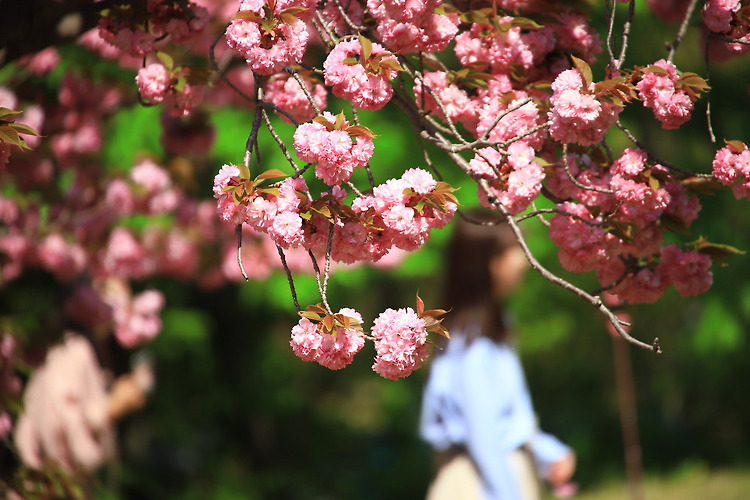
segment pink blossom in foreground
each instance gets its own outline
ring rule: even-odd
[[[669,278],[661,264],[654,267],[644,267],[634,273],[629,275],[610,291],[618,296],[623,300],[631,304],[648,303],[654,303],[660,299],[670,284]],[[603,286],[607,286],[613,283],[602,283]]]
[[[305,23],[299,17],[289,24],[275,18],[274,26],[270,29],[263,27],[260,21],[239,18],[231,21],[225,32],[227,44],[245,58],[249,66],[259,74],[268,75],[278,72],[286,65],[290,65],[301,61],[306,49],[309,36]],[[252,11],[261,16],[264,15],[264,2],[241,2],[240,11]],[[279,1],[273,14],[277,15],[286,7]]]
[[[488,138],[492,141],[510,141],[523,136],[522,141],[536,149],[540,149],[547,135],[543,130],[531,131],[541,124],[542,120],[539,109],[534,102],[524,102],[528,96],[522,91],[512,93],[516,98],[509,102],[504,95],[491,94],[486,97],[485,101],[478,111],[478,121],[476,129],[476,136],[482,136],[489,130]],[[502,115],[498,123],[497,118]]]
[[[419,1],[384,0],[368,0],[367,5],[370,12],[376,20],[376,34],[387,48],[396,53],[406,53],[423,52],[430,53],[443,51],[458,31],[458,16],[454,14],[438,14],[434,11],[442,2],[433,0]]]
[[[643,101],[644,106],[652,109],[656,118],[662,123],[662,127],[666,129],[676,129],[690,119],[694,98],[674,84],[679,80],[679,74],[674,64],[663,59],[652,64],[659,70],[645,71],[636,86],[639,98]]]
[[[301,160],[316,164],[315,175],[329,185],[337,185],[350,179],[355,169],[364,168],[372,155],[374,148],[373,140],[369,137],[361,135],[352,136],[346,131],[349,121],[344,121],[340,128],[331,130],[322,124],[314,121],[300,125],[294,133],[294,147]],[[325,111],[322,116],[332,124],[336,122],[336,117]]]
[[[489,63],[492,74],[501,73],[509,73],[512,66],[517,65],[528,70],[541,63],[549,52],[555,48],[555,38],[551,29],[546,27],[529,30],[523,30],[519,27],[511,27],[506,31],[501,32],[486,24],[474,23],[468,31],[464,31],[455,38],[456,43],[454,50],[461,64],[465,66],[480,62]],[[498,23],[509,23],[514,19],[508,16],[497,18]]]
[[[506,207],[511,214],[517,214],[525,210],[538,195],[541,190],[544,173],[543,169],[535,160],[534,151],[526,144],[520,141],[512,144],[508,149],[507,157],[502,156],[499,152],[491,148],[484,148],[478,151],[474,158],[470,162],[470,167],[475,175],[490,179],[490,187],[494,196]],[[488,207],[492,206],[483,190],[479,189],[479,198],[483,205]]]
[[[355,354],[360,351],[364,344],[360,329],[354,328],[348,329],[337,325],[331,333],[325,332],[321,322],[313,322],[303,317],[292,330],[290,343],[295,354],[305,361],[316,361],[321,365],[333,370],[341,369],[351,363]],[[362,322],[361,315],[353,309],[343,308],[336,314],[350,318],[358,324]]]
[[[703,20],[709,30],[716,33],[725,33],[730,31],[733,14],[739,10],[741,6],[740,0],[707,0],[703,7],[702,14]]]
[[[576,215],[582,219],[559,214],[554,215],[550,221],[549,237],[559,248],[558,256],[561,264],[567,270],[573,272],[586,272],[594,270],[602,260],[607,258],[608,249],[610,245],[610,239],[605,231],[596,224],[601,222],[599,218],[594,218],[584,206],[569,202],[565,202],[557,206],[562,211]],[[593,224],[588,224],[582,220],[590,220]]]
[[[556,140],[562,143],[577,143],[584,146],[592,145],[598,143],[615,123],[622,107],[598,100],[592,92],[593,82],[590,89],[583,88],[583,81],[578,70],[571,69],[561,72],[552,84],[553,95],[550,99],[552,107],[548,113],[550,125],[550,135]]]
[[[750,198],[750,151],[744,143],[733,143],[718,150],[715,155],[712,165],[712,174],[723,186],[731,186],[735,199]]]
[[[380,109],[391,99],[393,91],[390,81],[396,77],[397,71],[381,64],[376,72],[367,61],[361,61],[362,48],[358,40],[340,42],[329,54],[324,63],[325,84],[332,87],[334,95],[350,101],[355,108],[374,111]],[[395,58],[387,53],[381,45],[373,42],[371,57],[382,58],[382,61],[391,61],[395,63]],[[353,57],[357,62],[350,63],[344,61]]]
[[[429,355],[429,348],[427,344],[427,334],[424,320],[418,317],[415,311],[409,307],[396,310],[389,308],[378,316],[374,321],[372,329],[376,351],[375,362],[372,367],[375,372],[386,378],[394,380],[410,375],[413,371],[419,368]]]
[[[662,248],[660,254],[660,265],[673,284],[677,292],[683,297],[700,295],[711,287],[713,280],[713,276],[710,270],[711,258],[707,255],[694,251],[684,252],[672,243]]]

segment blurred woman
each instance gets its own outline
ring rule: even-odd
[[[474,211],[459,219],[449,244],[443,305],[452,308],[444,320],[452,338],[441,344],[433,360],[424,394],[419,434],[432,446],[436,456],[437,474],[428,491],[427,500],[457,499],[512,500],[541,500],[541,480],[546,480],[558,495],[570,495],[574,487],[568,481],[575,470],[575,456],[569,448],[554,437],[539,431],[521,364],[511,341],[511,331],[502,303],[521,283],[528,265],[509,225],[493,213]]]

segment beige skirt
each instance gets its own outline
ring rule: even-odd
[[[426,500],[483,500],[481,480],[474,464],[466,452],[453,454],[447,460],[440,460],[436,476],[430,485],[427,492]],[[541,500],[541,488],[531,456],[525,448],[519,448],[508,453],[508,463],[521,495],[521,500]]]

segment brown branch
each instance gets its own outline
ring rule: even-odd
[[[669,50],[667,61],[672,62],[677,48],[683,40],[685,34],[694,10],[699,0],[691,0],[677,34],[674,40],[671,44],[668,44]]]

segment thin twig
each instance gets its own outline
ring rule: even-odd
[[[607,20],[608,30],[606,40],[606,46],[612,68],[616,67],[616,62],[612,45],[613,41],[614,21],[615,17],[616,5],[615,0],[607,0],[605,3],[605,13]]]
[[[628,8],[628,13],[625,21],[623,24],[622,45],[620,49],[620,54],[618,58],[617,63],[615,67],[618,71],[621,68],[624,62],[627,49],[631,26],[635,10],[635,0],[630,0]]]
[[[706,111],[707,128],[709,133],[709,137],[712,143],[716,143],[716,139],[712,125],[711,103],[712,89],[709,89],[706,98],[707,98]],[[710,82],[710,71],[709,50],[709,46],[711,35],[706,37],[705,43],[704,56],[706,80]]]
[[[335,223],[331,222],[327,241],[327,245],[326,249],[324,270],[323,281],[322,286],[323,294],[327,296],[327,290],[328,282],[330,275],[330,269],[332,246],[334,238],[335,230]]]
[[[518,103],[508,108],[502,112],[498,115],[493,123],[482,135],[479,139],[479,141],[484,141],[488,140],[492,130],[497,126],[502,119],[511,113],[519,109],[534,100],[531,98],[527,98]]]
[[[686,32],[690,19],[695,8],[699,0],[691,0],[674,41],[669,45],[669,52],[667,57],[667,61],[672,62],[677,48],[682,41]]]
[[[355,24],[349,17],[344,7],[340,4],[338,0],[333,0],[336,6],[343,18],[348,27],[356,31],[362,32],[366,31],[366,27]]]
[[[409,76],[416,80],[420,81],[423,93],[425,88],[433,98],[440,109],[451,133],[454,137],[464,144],[468,142],[463,137],[456,128],[442,100],[438,95],[426,82],[422,73],[418,71],[415,71],[410,62],[404,57],[400,55],[399,61],[402,65]]]
[[[614,191],[611,189],[602,188],[595,186],[587,186],[579,182],[571,173],[569,168],[567,150],[568,144],[563,144],[562,151],[563,149],[563,158],[562,158],[564,169],[566,173],[569,180],[577,187],[584,190],[598,192],[608,194],[614,194]]]
[[[237,237],[237,259],[240,271],[246,282],[250,280],[244,268],[242,256],[242,223],[236,225],[235,230]]]
[[[594,220],[587,219],[576,214],[555,208],[551,209],[538,209],[535,206],[533,211],[522,215],[514,217],[517,222],[521,222],[527,219],[536,217],[546,213],[556,214],[572,218],[592,227],[601,228],[603,224]],[[545,219],[544,221],[545,225],[549,224]]]
[[[253,147],[257,144],[257,139],[260,127],[263,109],[258,103],[262,101],[262,90],[258,80],[258,75],[254,71],[255,84],[256,82],[255,93],[256,109],[251,132],[247,139],[243,161],[249,172],[250,170],[251,160]]]
[[[309,250],[308,254],[311,260],[313,267],[317,285],[322,302],[328,314],[332,315],[333,313],[327,300],[327,296],[324,289],[323,283],[321,280],[321,274],[320,269],[318,265],[317,260],[311,250]]]
[[[325,20],[321,15],[319,10],[315,9],[315,18],[312,19],[312,23],[321,38],[328,48],[333,48],[337,43],[337,38],[335,34],[329,29]]]
[[[307,99],[310,104],[317,115],[322,115],[321,111],[319,107],[310,93],[305,82],[294,69],[289,66],[284,66],[283,69],[296,80]]]
[[[287,263],[284,251],[280,245],[276,244],[276,247],[278,252],[284,269],[286,274],[291,293],[295,306],[297,313],[301,312],[301,308],[299,303],[293,278],[291,271]]]
[[[290,164],[295,170],[295,174],[299,174],[301,171],[296,164],[290,154],[286,145],[277,133],[271,122],[269,116],[264,109],[262,113],[267,128],[279,147],[282,151],[285,157]]]

